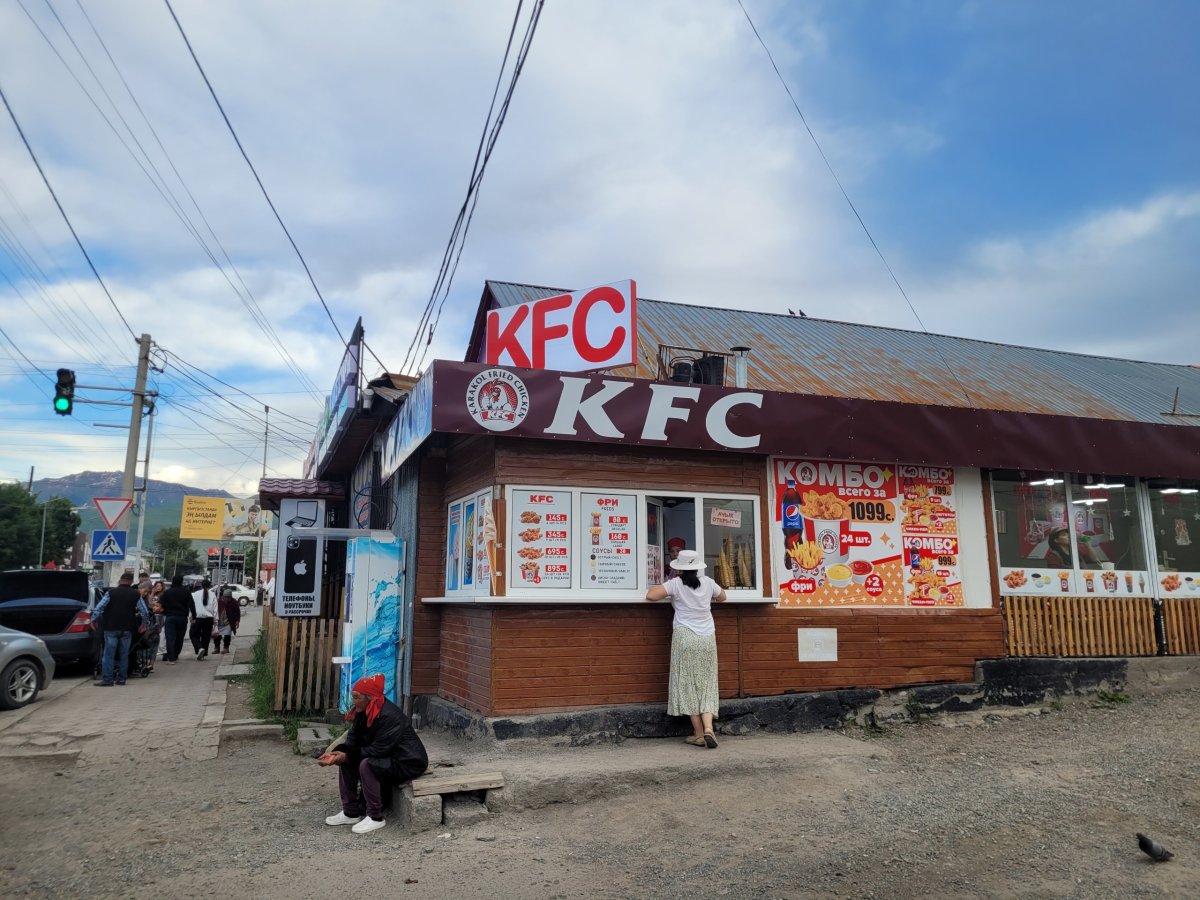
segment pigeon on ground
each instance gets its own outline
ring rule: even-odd
[[[1157,862],[1164,862],[1173,858],[1174,854],[1170,851],[1145,835],[1139,832],[1136,835],[1139,847],[1143,852]]]

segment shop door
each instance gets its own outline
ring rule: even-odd
[[[404,542],[399,539],[388,544],[365,536],[348,541],[347,553],[345,619],[343,627],[342,654],[341,705],[348,710],[350,689],[357,680],[365,675],[383,674],[385,678],[385,694],[390,701],[400,702],[407,654],[402,651],[404,628],[403,578]]]

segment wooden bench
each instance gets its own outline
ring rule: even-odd
[[[402,829],[415,831],[438,827],[443,824],[443,797],[460,793],[503,788],[506,783],[501,772],[436,774],[430,772],[411,781],[400,785],[393,791],[392,807]]]

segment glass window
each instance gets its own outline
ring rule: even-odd
[[[1094,475],[1072,475],[1070,479],[1070,506],[1079,568],[1086,570],[1110,569],[1123,570],[1144,570],[1146,566],[1141,516],[1134,479]]]
[[[999,563],[1000,567],[1028,567],[1073,568],[1074,560],[1070,545],[1065,480],[1063,475],[1030,471],[996,470],[991,473],[996,534]],[[1067,528],[1067,540],[1063,542],[1060,534]],[[1061,546],[1052,549],[1052,539]]]
[[[1180,572],[1200,572],[1200,481],[1183,481],[1151,480],[1148,484],[1157,563],[1160,571],[1169,573]],[[1200,590],[1190,578],[1185,585],[1189,591]],[[1191,537],[1191,531],[1197,531],[1196,540]]]
[[[705,560],[708,567],[707,573],[725,589],[752,589],[757,587],[757,557],[755,539],[754,505],[751,500],[710,498],[703,501],[703,526]]]

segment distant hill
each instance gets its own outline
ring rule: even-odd
[[[68,499],[82,518],[81,531],[85,533],[106,527],[92,501],[94,497],[117,497],[121,495],[122,472],[85,472],[57,478],[37,479],[32,484],[33,491],[42,501],[56,496]],[[234,496],[226,491],[199,488],[182,484],[150,479],[146,500],[144,541],[148,546],[159,529],[179,527],[184,495],[228,497]],[[129,521],[130,545],[135,542],[138,525],[138,518],[136,512]]]

